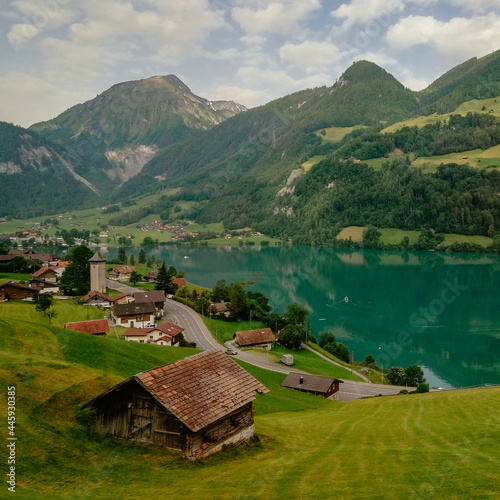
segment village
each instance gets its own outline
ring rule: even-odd
[[[89,312],[89,307],[102,313],[101,319],[65,322],[64,329],[98,338],[112,335],[126,342],[167,347],[183,347],[203,349],[201,353],[132,377],[86,404],[96,412],[96,428],[99,432],[179,451],[188,459],[198,459],[220,451],[229,443],[246,443],[255,433],[252,404],[256,393],[265,394],[269,390],[231,359],[235,356],[242,361],[276,372],[286,374],[282,387],[334,400],[350,400],[382,394],[399,394],[401,388],[352,380],[316,375],[294,368],[294,356],[300,353],[283,347],[286,328],[273,332],[269,326],[237,331],[221,343],[216,341],[203,323],[197,323],[199,316],[188,304],[192,305],[192,300],[204,299],[204,292],[195,289],[189,294],[184,294],[185,303],[164,290],[142,290],[129,285],[136,267],[129,265],[114,265],[106,270],[106,259],[97,251],[88,259],[91,291],[79,298],[79,304]],[[10,280],[0,285],[0,304],[15,301],[33,302],[50,318],[50,308],[54,298],[72,299],[61,295],[61,277],[70,264],[51,253],[40,254],[28,249],[12,249],[0,258],[0,262],[7,263],[20,259],[36,269],[25,283]],[[207,303],[206,314],[222,319],[229,318],[231,303],[221,300]],[[171,279],[172,290],[186,291],[188,283],[184,277],[176,277]],[[156,284],[162,269],[148,272],[142,278],[145,283]],[[281,343],[279,364],[262,354],[275,351]],[[201,381],[207,390],[200,392],[195,389]],[[316,352],[327,361],[342,366]],[[188,399],[189,406],[180,405]]]

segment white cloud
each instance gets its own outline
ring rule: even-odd
[[[48,83],[45,79],[25,73],[11,72],[0,78],[0,95],[9,96],[9,99],[0,99],[0,120],[14,123],[26,127],[36,122],[47,120],[62,112],[74,104],[88,99],[95,96],[89,94],[89,90],[79,89],[65,89]]]
[[[330,14],[335,18],[343,19],[342,29],[347,29],[356,24],[367,23],[376,19],[381,19],[384,25],[388,25],[395,13],[403,11],[405,7],[405,3],[400,0],[353,0],[348,4],[344,3]]]
[[[248,6],[242,7],[235,7],[232,12],[232,18],[239,23],[245,31],[247,35],[254,36],[264,33],[294,35],[301,31],[300,24],[304,23],[313,12],[321,8],[321,4],[319,0],[283,0],[267,3],[257,2],[258,8],[255,10]]]
[[[242,88],[238,86],[230,86],[220,85],[215,90],[210,92],[210,95],[215,96],[212,100],[232,100],[249,108],[261,105],[269,101],[271,97],[265,90],[258,90],[247,88]]]
[[[307,73],[313,73],[319,71],[324,71],[329,67],[341,60],[343,56],[338,47],[332,43],[326,42],[305,41],[299,44],[295,44],[288,42],[281,47],[278,52],[282,61],[292,63]]]
[[[460,57],[461,61],[469,57],[484,55],[498,48],[498,34],[500,30],[500,16],[491,13],[486,16],[471,18],[454,18],[447,22],[443,22],[428,16],[410,16],[401,20],[395,25],[391,27],[387,34],[387,40],[392,50],[396,52],[405,50],[418,44],[427,44],[432,46],[442,55]]]
[[[384,68],[385,69],[389,66],[394,66],[398,64],[398,61],[392,57],[384,53],[365,52],[360,54],[356,55],[356,60],[366,60],[374,63]]]

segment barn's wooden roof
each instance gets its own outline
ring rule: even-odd
[[[235,337],[238,344],[243,347],[263,343],[272,342],[276,340],[275,337],[270,328],[264,328],[260,329],[250,330],[245,331],[235,332]]]
[[[214,350],[195,355],[178,361],[174,363],[138,374],[134,376],[143,386],[148,391],[169,411],[194,432],[199,430],[213,423],[255,399],[255,392],[262,394],[267,393],[268,389],[220,350]]]

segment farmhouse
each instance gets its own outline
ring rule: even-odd
[[[162,310],[165,304],[166,299],[164,290],[154,290],[156,291],[138,292],[134,293],[133,297],[136,304],[140,303],[149,302],[153,302],[157,310]]]
[[[109,330],[108,322],[105,318],[100,320],[92,320],[79,322],[67,323],[64,326],[64,328],[85,333],[92,335],[99,336],[106,336],[106,334]]]
[[[103,293],[93,290],[87,294],[81,299],[82,303],[88,305],[97,306],[101,306],[107,308],[111,307],[112,303],[112,299],[110,297]]]
[[[113,313],[115,324],[127,327],[131,327],[137,325],[144,327],[150,324],[154,324],[155,308],[154,303],[146,303],[136,304],[132,302],[128,304],[114,304]]]
[[[269,350],[272,346],[272,342],[276,340],[275,337],[270,328],[264,328],[260,329],[236,332],[234,336],[236,342],[240,347],[244,347],[263,348]]]
[[[39,287],[17,283],[13,281],[11,281],[0,285],[0,294],[3,294],[5,298],[4,300],[20,300],[33,301],[37,299],[41,290]]]
[[[133,297],[130,293],[126,292],[124,292],[110,299],[113,305],[120,304],[127,304],[131,302],[133,302]]]
[[[327,398],[339,391],[339,384],[344,382],[342,380],[306,374],[291,372],[282,383],[281,386],[284,387],[294,389],[299,391],[323,396],[323,397]]]
[[[181,333],[185,330],[181,327],[170,323],[162,323],[162,324],[149,328],[130,328],[124,331],[122,335],[126,341],[133,341],[143,343],[153,343],[159,345],[165,345],[174,346],[178,344],[181,337]]]
[[[230,313],[227,307],[227,303],[223,301],[216,303],[211,302],[209,309],[210,314],[216,314],[214,315],[220,314],[224,314],[222,315],[228,316]]]
[[[187,282],[185,278],[173,278],[172,281],[173,284],[177,285],[178,289],[181,289],[187,286]]]
[[[158,271],[149,271],[148,273],[144,275],[143,279],[147,282],[156,282],[157,277],[158,275]]]
[[[265,394],[269,390],[220,350],[213,350],[189,357],[168,365],[137,374],[84,405],[96,410],[96,423],[98,432],[179,451],[189,459],[201,458],[221,450],[224,444],[237,443],[248,440],[255,432],[252,403],[256,393]]]
[[[51,267],[46,266],[41,268],[33,274],[33,279],[49,283],[57,283],[59,276],[57,272]]]
[[[112,268],[108,270],[109,278],[113,280],[124,281],[129,281],[131,276],[132,272],[137,272],[134,266],[127,265],[125,266],[117,266]]]

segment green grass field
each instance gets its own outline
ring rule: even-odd
[[[238,331],[244,331],[253,329],[266,328],[265,324],[259,321],[241,321],[237,322],[218,320],[208,317],[203,317],[202,319],[207,327],[220,344],[224,344],[225,341],[232,340],[235,332]]]
[[[313,166],[317,164],[327,157],[327,155],[317,155],[312,157],[308,160],[306,162],[302,163],[302,167],[304,168],[306,172],[310,170]]]
[[[365,128],[364,126],[360,125],[353,127],[333,127],[322,129],[315,131],[316,134],[321,137],[323,141],[330,142],[340,142],[346,135],[354,130],[361,128]],[[321,134],[322,130],[325,130],[326,134],[325,135]]]
[[[348,240],[350,239],[355,242],[361,242],[363,239],[363,233],[367,227],[350,226],[342,229],[341,231],[336,237],[337,240],[342,239]]]
[[[417,243],[420,233],[419,231],[414,231],[391,228],[378,228],[379,232],[381,233],[380,242],[389,245],[399,245],[405,236],[408,236],[410,245]],[[471,243],[480,245],[486,247],[492,244],[492,238],[481,236],[450,234],[445,234],[444,245],[448,246],[454,243]],[[363,232],[367,227],[350,226],[343,229],[336,237],[336,239],[351,239],[355,242],[361,242],[363,237]]]
[[[196,463],[183,462],[175,453],[98,435],[80,412],[79,407],[128,376],[173,361],[197,351],[112,341],[51,327],[11,320],[0,319],[0,378],[2,386],[16,386],[16,495],[22,499],[76,499],[81,498],[134,500],[140,498],[268,499],[339,498],[345,499],[498,498],[500,457],[500,417],[498,411],[500,387],[369,399],[348,403],[334,402],[280,387],[283,376],[240,363],[272,391],[256,398],[256,433],[265,437],[260,444],[247,449],[231,450]],[[5,424],[1,430],[5,443]]]
[[[72,299],[66,300],[54,300],[53,307],[58,315],[51,320],[51,324],[55,326],[63,327],[65,323],[97,319],[102,319],[106,313],[97,307],[93,306],[84,307]],[[31,322],[40,325],[49,325],[49,319],[39,312],[35,310],[35,303],[31,302],[15,301],[0,303],[0,317],[4,319],[13,319],[21,318],[25,321]]]
[[[456,153],[452,153],[445,155],[439,155],[427,157],[419,157],[412,161],[411,165],[421,169],[423,174],[435,173],[441,164],[455,163],[461,165],[468,165],[477,168],[496,168],[500,167],[500,147],[496,146],[484,151],[480,149]]]
[[[32,274],[26,273],[0,273],[0,284],[1,284],[8,281],[26,281],[31,279],[32,278]]]
[[[493,110],[493,116],[500,116],[500,98],[488,98],[490,99],[478,100],[471,100],[463,103],[454,111],[450,113],[439,115],[434,114],[406,120],[396,123],[382,130],[381,133],[391,133],[404,127],[405,126],[411,127],[416,126],[420,128],[426,125],[435,123],[439,120],[442,122],[448,120],[451,115],[456,115],[458,114],[464,116],[469,112],[476,113],[487,113],[491,110]],[[483,106],[486,108],[483,110]]]

